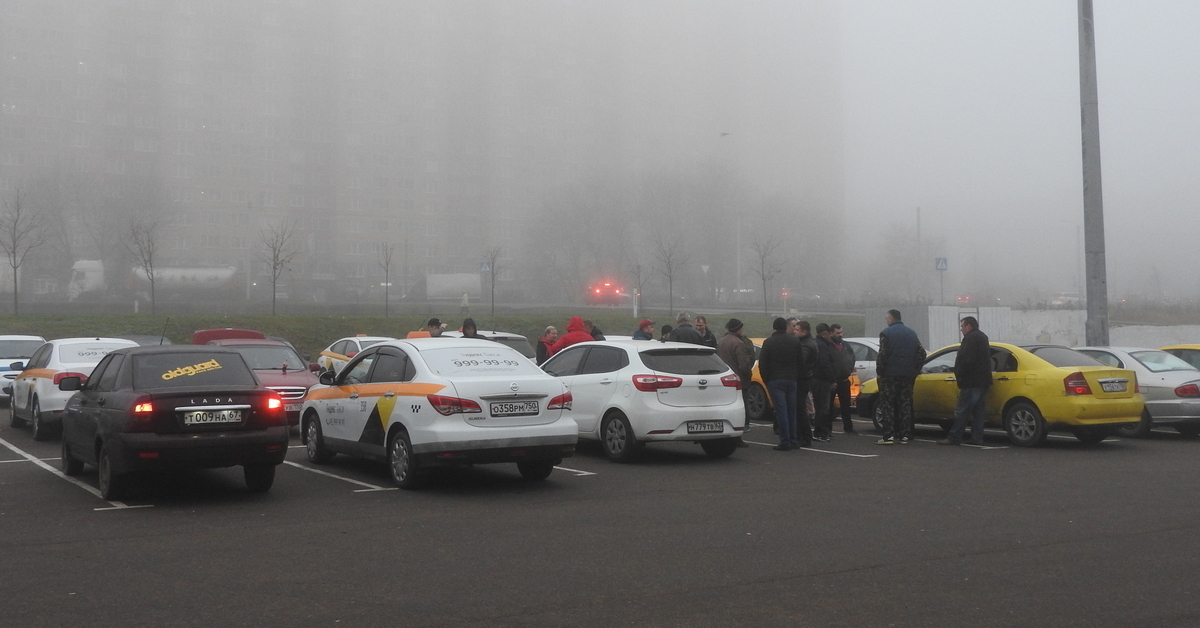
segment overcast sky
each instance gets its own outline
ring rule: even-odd
[[[1050,290],[1074,290],[1078,269],[1078,228],[1082,223],[1077,4],[1074,0],[845,0],[839,3],[845,112],[845,184],[850,230],[873,229],[896,220],[916,223],[918,206],[925,235],[950,241],[943,250],[930,253],[950,258],[947,286],[966,284],[973,271],[1016,273]],[[1193,33],[1200,20],[1200,3],[1184,0],[1127,1],[1095,0],[1104,202],[1111,297],[1147,291],[1155,266],[1164,288],[1193,297],[1200,289],[1196,200],[1200,198],[1200,73],[1200,55]]]

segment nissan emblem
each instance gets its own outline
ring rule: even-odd
[[[510,384],[510,390],[516,393],[519,389],[518,383],[514,382]]]

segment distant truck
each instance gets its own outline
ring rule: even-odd
[[[166,266],[155,268],[155,292],[185,292],[210,293],[217,290],[235,289],[237,269],[233,266],[195,267]],[[104,263],[99,260],[78,260],[72,266],[72,276],[67,289],[68,299],[72,301],[91,295],[99,295],[108,290]],[[148,292],[150,282],[144,268],[134,268],[123,280],[121,288],[133,291]]]

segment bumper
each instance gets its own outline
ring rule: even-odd
[[[521,445],[517,444],[501,447],[450,450],[414,454],[419,465],[426,466],[520,462],[531,462],[552,461],[556,464],[565,458],[571,457],[576,449],[575,441],[569,443],[553,444]]]
[[[482,428],[453,420],[438,420],[431,425],[419,427],[411,426],[409,432],[413,450],[419,461],[424,462],[432,458],[448,463],[491,462],[556,459],[571,455],[578,440],[578,427],[575,421],[567,416],[543,425]]]
[[[1126,399],[1099,399],[1086,396],[1072,397],[1070,402],[1056,405],[1047,404],[1042,410],[1044,418],[1048,423],[1072,426],[1092,426],[1137,423],[1141,420],[1144,404],[1139,395]]]
[[[1147,401],[1145,405],[1151,416],[1153,423],[1158,424],[1170,424],[1175,425],[1193,423],[1200,423],[1200,401],[1189,399],[1177,399],[1179,400],[1155,401]]]
[[[679,441],[693,442],[742,436],[745,428],[746,418],[744,405],[740,400],[736,403],[723,406],[695,407],[676,407],[661,405],[648,407],[643,410],[632,410],[626,414],[637,440],[649,442]],[[722,423],[722,432],[688,433],[689,422]]]
[[[281,464],[286,456],[288,441],[288,427],[280,426],[252,432],[218,432],[202,434],[179,434],[127,433],[117,434],[106,442],[114,456],[114,471],[123,472],[147,469],[193,469],[226,467],[240,465]]]

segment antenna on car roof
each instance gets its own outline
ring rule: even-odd
[[[163,331],[160,335],[160,346],[164,344],[165,336],[166,331],[169,324],[169,317],[165,320]]]

